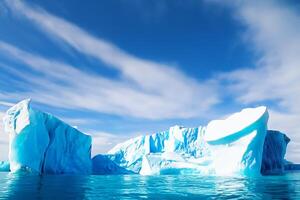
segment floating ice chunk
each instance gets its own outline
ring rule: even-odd
[[[35,172],[42,173],[64,174],[65,173],[91,173],[91,137],[82,133],[76,129],[66,124],[55,117],[45,113],[35,110],[30,107],[30,100],[24,100],[14,106],[7,111],[4,121],[5,132],[9,134],[10,139],[9,152],[10,170],[13,172],[24,169]]]
[[[45,126],[43,114],[39,112],[36,112],[30,109],[30,100],[28,99],[23,101],[22,101],[11,108],[7,111],[4,117],[4,128],[5,132],[9,134],[10,141],[9,142],[9,152],[10,170],[14,172],[22,168],[28,167],[32,170],[37,172],[41,172],[43,163],[44,157],[45,152],[49,143],[49,136]]]

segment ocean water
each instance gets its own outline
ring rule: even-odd
[[[20,175],[5,173],[0,173],[0,199],[52,199],[54,200],[63,199],[136,199],[228,199],[300,199],[300,173],[291,173],[280,176],[268,176],[260,178],[230,177],[216,177],[163,175],[159,176],[141,176],[137,175],[107,176],[82,176],[60,175],[47,175],[43,176],[33,175]]]

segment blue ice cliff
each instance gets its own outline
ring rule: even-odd
[[[9,162],[0,162],[0,171],[6,171],[17,172],[21,170],[40,173],[53,174],[95,174],[99,175],[110,174],[139,174],[144,175],[177,174],[226,175],[240,174],[250,176],[265,174],[283,173],[286,168],[294,169],[295,165],[285,165],[289,162],[284,159],[289,138],[284,134],[278,131],[271,131],[267,129],[269,115],[266,107],[248,108],[221,120],[213,120],[206,126],[201,126],[194,128],[187,128],[180,126],[175,126],[166,131],[130,139],[117,145],[105,155],[97,155],[91,159],[91,137],[84,134],[51,115],[31,108],[29,100],[24,100],[8,110],[4,120],[5,132],[10,136],[9,153]]]
[[[262,174],[279,174],[284,172],[285,170],[285,166],[287,163],[284,158],[286,153],[286,149],[288,144],[290,140],[285,134],[278,131],[268,130],[265,140],[263,153],[263,157],[261,171]]]
[[[76,129],[66,124],[57,118],[49,114],[32,109],[30,105],[30,100],[24,100],[8,110],[4,119],[4,124],[5,132],[9,134],[10,139],[9,148],[9,160],[11,173],[21,170],[32,171],[32,172],[52,174],[72,174],[77,173],[86,174],[90,173],[92,164],[91,159],[91,137],[80,132]]]

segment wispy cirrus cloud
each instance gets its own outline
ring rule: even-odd
[[[243,103],[247,103],[256,101],[271,100],[279,100],[281,106],[289,107],[293,110],[300,111],[299,107],[297,103],[300,99],[300,86],[299,82],[300,72],[300,63],[298,53],[300,50],[300,15],[290,6],[282,4],[277,1],[269,1],[260,2],[252,1],[238,4],[236,10],[239,20],[247,26],[245,34],[245,37],[252,46],[253,50],[260,56],[256,68],[242,69],[223,75],[233,83],[228,85],[234,94],[238,94],[237,100]]]
[[[3,106],[10,107],[14,105],[13,103],[5,101],[0,101],[0,105]]]
[[[120,75],[118,80],[113,80],[78,70],[74,67],[51,59],[31,54],[11,45],[1,42],[0,47],[4,53],[9,54],[32,69],[44,75],[47,79],[29,76],[23,78],[32,84],[37,85],[40,81],[39,87],[36,87],[31,91],[24,92],[24,96],[31,96],[37,101],[43,103],[61,107],[90,109],[94,111],[124,116],[139,117],[151,119],[180,118],[186,118],[204,115],[204,113],[219,101],[214,83],[209,81],[204,81],[200,82],[186,75],[174,67],[136,57],[122,50],[116,46],[102,39],[93,36],[79,27],[65,20],[50,14],[40,8],[36,8],[28,5],[20,1],[6,1],[9,6],[14,12],[22,15],[32,22],[45,33],[69,45],[85,56],[89,56],[97,59],[118,71]],[[65,84],[54,83],[54,79],[58,79]]]
[[[230,5],[237,21],[245,25],[245,42],[259,58],[256,65],[229,72],[221,72],[219,77],[200,81],[187,76],[172,66],[139,58],[130,54],[107,41],[96,37],[79,27],[40,8],[16,0],[6,1],[10,8],[17,15],[24,16],[44,33],[65,45],[69,45],[83,56],[92,57],[104,63],[109,67],[118,71],[120,76],[116,79],[112,79],[99,75],[84,72],[64,62],[30,53],[4,42],[0,43],[0,51],[23,64],[24,69],[35,70],[34,74],[27,74],[13,66],[7,66],[7,71],[11,70],[17,76],[25,81],[24,90],[13,93],[0,94],[0,99],[31,96],[35,101],[57,107],[76,109],[87,109],[98,112],[123,116],[138,117],[150,119],[183,118],[193,117],[208,113],[216,103],[222,101],[222,95],[227,96],[238,105],[246,106],[270,102],[270,128],[278,129],[287,133],[292,140],[288,150],[288,158],[300,163],[299,150],[300,136],[297,124],[300,120],[300,108],[297,104],[300,100],[300,63],[298,57],[300,50],[300,20],[299,13],[293,8],[285,3],[273,0],[261,1],[212,1]],[[117,140],[113,134],[102,134],[99,140],[102,146],[110,142],[107,141]],[[220,95],[218,88],[223,88]]]
[[[100,152],[107,152],[115,146],[115,145],[125,141],[130,138],[135,137],[142,134],[136,133],[128,133],[121,135],[117,135],[110,133],[106,132],[102,132],[95,130],[91,130],[88,132],[90,132],[93,138],[92,143],[92,154],[93,156],[98,154]]]
[[[300,140],[300,127],[298,123],[300,120],[300,109],[299,105],[300,99],[300,61],[299,57],[300,47],[300,14],[295,7],[291,7],[285,2],[281,2],[272,0],[266,1],[236,1],[224,2],[229,4],[233,10],[238,21],[245,25],[246,28],[244,33],[245,41],[259,58],[256,65],[226,73],[221,74],[220,80],[227,82],[225,85],[229,94],[233,96],[236,102],[246,105],[255,103],[268,101],[275,106],[270,106],[270,121],[269,128],[277,129],[287,133],[292,140],[288,150],[288,159],[300,162],[300,155],[294,151],[299,148]]]

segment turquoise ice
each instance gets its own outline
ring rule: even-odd
[[[113,161],[125,169],[144,175],[169,174],[192,174],[215,175],[225,175],[240,174],[252,176],[259,175],[261,170],[264,143],[267,132],[268,112],[265,107],[243,109],[240,113],[236,113],[223,120],[215,120],[210,122],[207,126],[194,128],[186,128],[179,126],[172,127],[167,131],[135,138],[129,140],[123,143],[119,144],[111,150],[108,153]]]
[[[68,125],[52,115],[31,108],[29,100],[24,100],[8,110],[4,118],[5,131],[9,136],[10,140],[9,149],[9,162],[0,162],[0,171],[6,171],[17,172],[21,170],[42,174],[95,174],[99,175],[110,174],[135,174],[148,175],[171,174],[194,174],[224,176],[240,174],[248,176],[255,176],[263,174],[283,173],[288,163],[284,158],[289,138],[284,134],[278,131],[268,131],[267,127],[269,114],[266,107],[248,108],[231,115],[224,119],[211,121],[207,125],[194,128],[186,128],[182,126],[173,126],[169,130],[149,135],[143,135],[126,141],[117,145],[106,154],[100,154],[91,159],[91,137],[82,133],[75,128]]]
[[[5,132],[9,134],[10,139],[9,148],[9,154],[10,170],[13,172],[24,170],[38,173],[57,174],[83,173],[87,174],[91,172],[91,137],[82,133],[76,129],[68,125],[52,115],[32,109],[30,105],[30,100],[27,99],[17,104],[8,110],[4,119]]]

